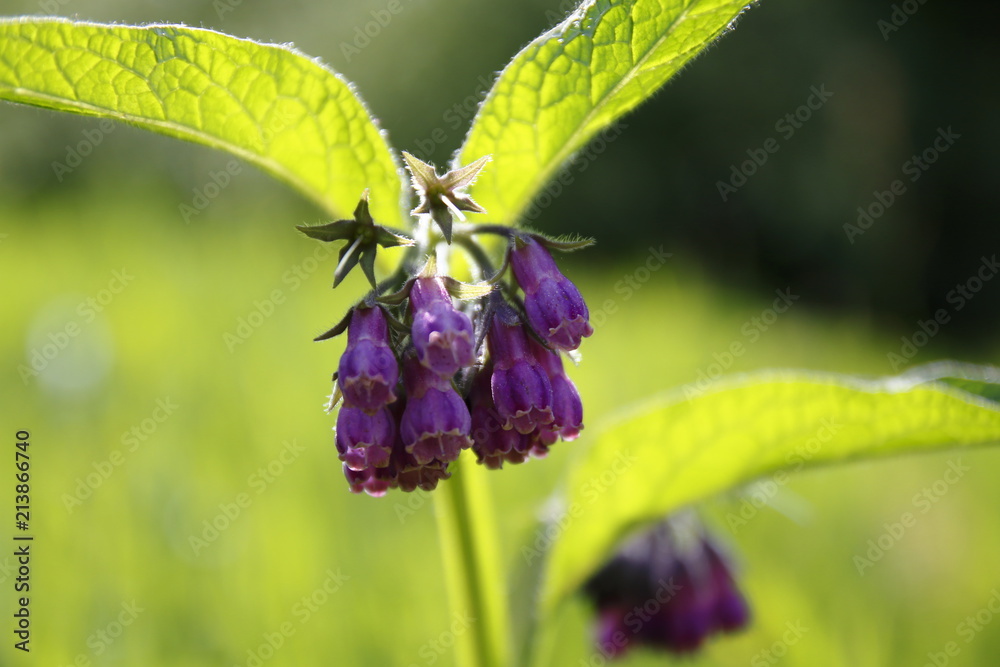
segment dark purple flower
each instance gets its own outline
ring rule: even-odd
[[[727,632],[738,630],[746,626],[749,621],[749,607],[744,597],[737,586],[727,563],[716,547],[707,541],[705,547],[709,570],[709,578],[714,589],[713,594],[713,616],[716,628],[722,631]]]
[[[530,352],[527,334],[519,323],[508,323],[502,312],[494,317],[487,339],[494,369],[491,380],[492,395],[497,413],[502,421],[502,426],[507,429],[512,428],[523,434],[528,434],[553,422],[553,392],[547,373]]]
[[[552,386],[553,400],[553,421],[548,428],[564,440],[571,441],[577,438],[583,426],[583,410],[582,401],[574,384],[565,373],[562,360],[559,353],[546,348],[533,339],[528,339],[534,357],[545,370]]]
[[[626,617],[631,613],[631,609],[615,606],[611,606],[599,611],[598,618],[596,624],[595,637],[599,648],[606,657],[613,658],[624,655],[629,645],[629,638],[632,634],[631,629],[626,622]]]
[[[712,588],[703,579],[701,572],[692,573],[693,567],[679,559],[673,566],[672,577],[673,595],[644,623],[639,631],[638,638],[644,643],[665,648],[676,653],[687,653],[697,650],[714,629],[712,602]],[[695,566],[703,565],[697,562]]]
[[[573,350],[579,347],[582,338],[592,335],[593,329],[589,323],[589,311],[579,291],[574,284],[561,273],[548,250],[531,237],[518,237],[510,254],[510,262],[515,277],[525,295],[524,304],[530,326],[550,347],[565,350]]]
[[[369,414],[348,404],[344,404],[339,411],[336,430],[336,446],[341,460],[351,469],[359,471],[369,468],[383,468],[388,466],[396,436],[396,426],[394,418],[388,407],[381,408],[373,414]]]
[[[407,394],[407,402],[400,425],[400,434],[406,452],[412,455],[417,464],[425,465],[435,461],[446,463],[457,459],[460,451],[473,443],[470,437],[471,421],[469,410],[450,382],[421,364],[415,356],[410,355],[404,361],[404,383]]]
[[[711,539],[703,531],[691,536],[691,524],[683,524],[687,539],[678,539],[673,521],[669,519],[625,544],[587,583],[584,589],[597,608],[596,638],[602,652],[609,657],[619,656],[635,645],[645,645],[677,653],[696,651],[714,632],[735,630],[745,626],[749,618],[749,610],[733,579],[730,569]]]
[[[452,378],[459,369],[472,365],[475,359],[474,349],[475,339],[473,326],[468,316],[456,309],[441,279],[437,277],[423,277],[415,279],[410,294],[410,305],[413,317],[412,332],[413,343],[421,364],[445,378]]]
[[[358,307],[353,312],[348,330],[348,343],[339,365],[338,382],[346,404],[372,414],[395,399],[394,393],[399,377],[398,365],[391,347],[386,319],[381,309],[377,307],[371,308]]]

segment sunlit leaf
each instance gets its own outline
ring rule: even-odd
[[[590,0],[559,25],[535,39],[514,58],[502,72],[478,113],[458,159],[463,164],[489,153],[495,160],[470,189],[470,194],[490,213],[489,220],[512,225],[547,181],[598,132],[655,93],[673,75],[717,38],[748,5],[744,0]]]
[[[377,221],[396,226],[403,221],[401,205],[402,188],[399,169],[384,137],[347,81],[318,62],[287,46],[262,44],[206,30],[173,25],[134,27],[87,23],[47,18],[0,19],[0,99],[63,111],[122,120],[150,130],[225,150],[261,167],[306,195],[337,218],[351,210],[366,187],[371,191],[372,211]]]
[[[914,369],[904,375],[871,381],[843,376],[801,372],[764,372],[737,377],[686,400],[682,392],[655,400],[600,433],[569,476],[566,511],[559,537],[553,546],[542,604],[549,611],[601,564],[615,544],[631,530],[689,504],[774,470],[790,470],[856,459],[1000,442],[1000,403],[990,399],[1000,387],[1000,369],[940,363]]]

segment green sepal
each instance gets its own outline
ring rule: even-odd
[[[571,235],[565,235],[553,238],[532,231],[529,235],[539,243],[549,249],[564,252],[572,252],[592,246],[597,242],[594,238]]]
[[[352,306],[337,324],[325,332],[319,335],[312,340],[316,342],[330,339],[335,337],[347,330],[349,324],[354,311],[357,306]],[[334,375],[334,381],[336,381],[336,372]]]
[[[402,155],[410,173],[413,187],[421,199],[418,206],[411,211],[416,215],[429,215],[440,229],[446,241],[450,244],[452,240],[454,217],[463,222],[465,218],[463,211],[478,213],[486,213],[485,209],[464,192],[464,188],[473,184],[479,173],[492,158],[488,155],[478,159],[466,166],[454,169],[440,177],[433,166],[404,151]]]
[[[360,258],[360,264],[363,272],[369,281],[373,289],[378,289],[377,283],[374,270],[375,266],[376,250],[376,246],[368,246],[361,251]]]
[[[487,296],[495,289],[494,285],[488,282],[474,283],[465,283],[450,277],[444,276],[442,281],[449,294],[454,298],[462,300],[471,300],[481,298]]]
[[[361,239],[357,238],[352,244],[344,246],[339,253],[338,264],[335,270],[333,287],[336,288],[350,272],[359,262],[361,253],[360,249],[361,245]]]

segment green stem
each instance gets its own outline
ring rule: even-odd
[[[467,452],[453,466],[452,478],[441,484],[435,493],[442,557],[453,620],[462,621],[467,630],[459,635],[455,644],[456,664],[465,667],[506,667],[508,656],[508,622],[504,594],[505,582],[496,543],[494,519],[484,471]]]

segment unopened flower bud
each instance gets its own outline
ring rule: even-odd
[[[524,303],[529,325],[550,347],[568,351],[578,348],[583,337],[588,337],[594,332],[589,322],[589,311],[579,291],[573,283],[561,273],[548,250],[532,237],[520,237],[515,242],[510,254],[511,267],[518,283],[525,294]]]
[[[346,404],[372,414],[395,399],[395,390],[399,377],[398,364],[391,348],[387,323],[380,307],[368,308],[358,307],[353,312],[348,330],[348,343],[339,365],[338,382]]]
[[[553,420],[548,429],[564,440],[571,441],[577,438],[583,426],[583,410],[582,401],[576,387],[566,374],[561,357],[558,353],[546,348],[533,339],[528,340],[534,357],[545,370],[548,376],[553,391]]]

